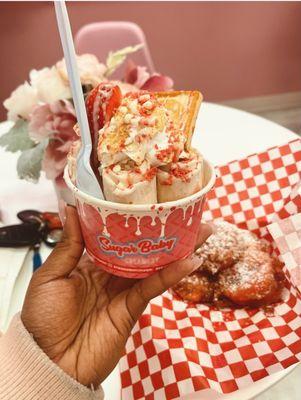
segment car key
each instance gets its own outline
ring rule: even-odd
[[[42,212],[35,210],[23,210],[18,213],[17,216],[23,223],[23,224],[7,226],[0,229],[0,247],[16,247],[29,246],[33,247],[36,258],[35,264],[39,264],[38,257],[38,251],[40,246],[40,242],[43,240],[45,244],[51,247],[55,247],[56,243],[60,241],[62,236],[62,225],[58,213],[50,212]]]
[[[48,230],[58,229],[62,229],[62,224],[58,213],[52,212],[40,212],[36,210],[23,210],[17,214],[17,216],[21,221],[26,222],[39,222],[39,223],[43,221],[46,222]]]
[[[0,228],[0,247],[14,247],[31,246],[39,242],[44,234],[43,229],[45,228],[41,224],[33,223],[24,223],[16,225],[12,225]]]
[[[58,214],[53,212],[40,212],[36,210],[23,210],[18,213],[17,216],[23,223],[18,225],[13,225],[0,228],[0,247],[17,247],[30,246],[33,251],[33,271],[37,270],[42,264],[41,256],[39,251],[42,239],[47,246],[54,247],[61,240],[62,234],[62,225]]]

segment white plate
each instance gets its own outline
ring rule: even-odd
[[[216,165],[226,163],[234,159],[238,159],[253,153],[259,152],[273,146],[280,145],[297,138],[297,136],[281,126],[264,119],[248,113],[227,107],[209,103],[203,103],[198,118],[193,143],[195,147],[199,148],[206,158]],[[16,155],[6,154],[0,148],[0,193],[5,194],[0,196],[0,206],[5,204],[5,213],[6,220],[13,221],[17,210],[35,206],[41,209],[56,209],[56,200],[51,183],[43,179],[39,185],[34,186],[26,182],[18,181],[15,173]],[[227,395],[220,395],[213,391],[208,390],[184,397],[186,400],[194,400],[198,399],[207,400],[250,400],[269,388],[291,372],[294,366],[286,370],[263,379],[244,389]],[[106,380],[103,385],[106,395],[106,400],[120,400],[120,382],[118,366],[112,373]],[[22,285],[22,276],[27,276],[23,271],[13,293],[13,300],[10,307],[14,312],[19,309],[25,295],[27,278]],[[31,269],[31,263],[22,267],[26,271]],[[30,190],[30,195],[23,195]],[[45,256],[48,251],[43,249]],[[22,202],[18,201],[22,197]]]

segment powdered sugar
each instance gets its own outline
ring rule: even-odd
[[[229,223],[224,221],[218,221],[215,223],[216,233],[210,236],[208,240],[199,248],[198,253],[200,260],[200,269],[209,271],[210,273],[215,274],[221,269],[227,268],[231,264],[239,260],[246,248],[252,244],[253,245],[260,242],[254,235],[248,231],[244,231]]]
[[[266,241],[257,238],[254,234],[223,221],[215,222],[216,233],[211,236],[204,245],[195,251],[200,260],[200,266],[198,270],[180,282],[174,289],[184,300],[198,302],[214,302],[218,305],[230,301],[238,305],[260,305],[269,304],[279,300],[279,296],[282,285],[283,275],[279,267],[281,263],[269,254],[269,247]]]
[[[267,281],[272,282],[274,279],[274,274],[271,257],[267,254],[261,251],[248,251],[248,253],[238,262],[231,268],[226,270],[219,275],[219,281],[221,285],[226,287],[227,291],[233,292],[257,289],[254,292],[254,297],[259,299],[270,291],[270,284],[266,285]]]

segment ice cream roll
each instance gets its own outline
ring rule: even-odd
[[[81,147],[81,140],[79,139],[75,141],[74,141],[71,146],[67,157],[67,161],[69,174],[71,180],[73,184],[76,184],[77,172],[77,157]]]
[[[157,195],[159,203],[177,200],[191,195],[199,191],[203,185],[203,158],[194,148],[189,152],[182,152],[178,162],[171,163],[167,165],[159,167],[157,173]]]
[[[102,175],[104,193],[106,200],[118,203],[133,204],[152,204],[157,203],[156,174],[157,169],[150,166],[145,160],[139,167],[131,160],[111,165],[102,169],[101,173]]]

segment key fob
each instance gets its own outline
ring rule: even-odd
[[[52,212],[40,212],[36,210],[23,210],[17,214],[17,217],[23,222],[37,222],[41,223],[42,221],[46,222],[47,226],[49,230],[56,229],[62,229],[62,224],[58,213]]]
[[[18,213],[17,216],[22,222],[28,222],[32,223],[34,222],[41,223],[43,220],[43,216],[41,212],[34,210],[23,210]]]
[[[44,241],[47,245],[51,247],[55,247],[56,243],[61,240],[62,232],[62,224],[58,213],[52,212],[42,212],[35,210],[23,210],[18,213],[17,216],[21,221],[27,224],[31,224],[36,225],[39,230],[40,235],[39,238]],[[32,245],[32,239],[28,238],[27,244]],[[18,240],[14,241],[18,243]],[[23,231],[27,234],[25,230]],[[12,240],[10,243],[14,242]],[[12,233],[15,235],[15,232]]]
[[[31,246],[41,241],[41,229],[40,225],[31,223],[22,223],[24,224],[12,225],[0,228],[0,247],[14,247]]]
[[[47,223],[47,226],[49,230],[60,229],[62,229],[62,224],[58,213],[50,212],[43,212],[42,215],[43,220]]]

